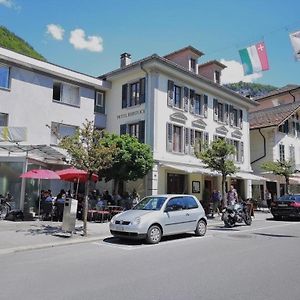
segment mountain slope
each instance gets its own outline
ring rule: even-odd
[[[42,55],[37,52],[25,41],[10,31],[5,27],[4,26],[0,26],[0,46],[7,49],[23,54],[27,56],[41,60],[46,61],[46,60]]]
[[[271,85],[267,85],[255,83],[247,83],[241,81],[237,83],[227,84],[225,86],[230,89],[244,96],[250,97],[252,98],[265,95],[266,94],[278,88],[276,87]]]

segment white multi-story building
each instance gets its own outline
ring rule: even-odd
[[[260,104],[251,110],[250,117],[250,129],[251,151],[251,164],[255,174],[266,177],[267,182],[253,185],[253,196],[258,199],[264,199],[264,188],[266,188],[275,196],[283,195],[286,191],[285,179],[281,176],[276,176],[267,172],[260,167],[262,163],[268,161],[277,161],[290,160],[294,162],[294,169],[300,171],[300,86],[289,85],[280,89],[274,91],[255,100]],[[292,192],[299,192],[299,178],[293,176],[290,181]]]
[[[106,128],[105,101],[105,93],[110,87],[110,83],[93,77],[42,61],[28,57],[0,47],[0,194],[11,193],[15,198],[17,207],[23,208],[25,191],[29,195],[36,187],[37,181],[20,180],[19,176],[22,172],[41,166],[50,168],[54,164],[61,163],[62,154],[54,147],[57,143],[57,135],[63,136],[71,134],[88,119],[95,122],[96,126],[100,128]],[[49,187],[45,180],[42,187]]]
[[[224,138],[234,145],[236,149],[235,161],[240,170],[229,181],[234,183],[243,199],[251,197],[251,188],[252,180],[261,179],[253,175],[250,163],[250,149],[248,112],[256,103],[225,88],[220,85],[221,71],[225,66],[215,60],[201,65],[198,60],[204,54],[194,48],[189,46],[178,51],[162,57],[155,54],[138,61],[132,63],[130,54],[126,53],[121,55],[121,68],[98,77],[111,83],[111,89],[106,92],[107,126],[107,130],[119,134],[128,133],[135,136],[152,147],[155,163],[152,171],[144,179],[137,182],[127,183],[125,188],[129,193],[135,187],[141,195],[161,193],[193,193],[201,200],[204,189],[220,188],[221,180],[219,176],[204,167],[200,160],[195,157],[194,152],[196,146],[201,152],[201,147],[204,142],[210,142],[217,138]],[[196,140],[203,141],[197,146]]]

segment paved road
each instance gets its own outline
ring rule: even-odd
[[[151,299],[155,300],[226,299],[254,299],[259,300],[300,299],[300,288],[299,281],[300,275],[299,260],[300,238],[300,222],[294,222],[266,220],[254,220],[252,227],[240,226],[230,229],[217,225],[211,228],[203,238],[186,235],[166,239],[157,245],[147,245],[140,243],[122,243],[113,238],[91,243],[4,255],[0,256],[1,274],[1,299],[97,299],[120,300]]]

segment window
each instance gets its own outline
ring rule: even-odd
[[[279,147],[279,159],[280,161],[284,161],[285,159],[285,146],[282,144],[280,144]]]
[[[104,96],[105,96],[104,92],[96,92],[95,97],[95,102],[94,111],[99,113],[103,113],[104,115],[105,111],[105,100]]]
[[[55,144],[58,142],[58,139],[61,139],[65,137],[74,135],[78,127],[77,126],[69,125],[53,122],[52,121],[51,128],[51,141],[54,145]]]
[[[190,60],[190,71],[197,73],[196,72],[196,60],[192,58]]]
[[[145,141],[145,122],[144,120],[136,123],[128,124],[121,124],[120,127],[120,135],[127,134],[128,134],[131,136],[135,137],[140,141],[138,142],[144,143]]]
[[[221,84],[220,83],[220,72],[219,71],[215,71],[214,73],[214,77],[215,83]]]
[[[136,124],[129,124],[129,135],[137,138],[138,140],[139,136],[139,123],[134,123]]]
[[[290,158],[289,158],[291,163],[292,163],[293,166],[295,166],[295,147],[292,145],[291,144],[289,148],[290,154]]]
[[[239,141],[234,140],[233,143],[233,145],[235,149],[235,160],[236,162],[240,162],[240,158],[239,147]]]
[[[140,84],[139,82],[135,82],[135,83],[130,84],[130,106],[134,106],[138,104],[139,104],[139,98],[140,92],[139,94],[140,88]]]
[[[181,92],[181,87],[174,85],[174,93],[175,91],[174,95],[175,93],[174,98],[174,106],[178,108],[181,108],[182,107]]]
[[[190,197],[183,197],[184,204],[187,209],[191,209],[198,208],[198,205],[194,198]]]
[[[173,130],[173,151],[176,152],[182,152],[182,127],[174,125]]]
[[[166,208],[172,211],[180,210],[185,209],[185,204],[183,198],[184,197],[177,197],[170,199],[167,204],[166,207]]]
[[[233,126],[238,127],[238,110],[234,108],[233,108],[232,112],[232,116],[233,120],[232,119],[233,125]]]
[[[217,108],[218,112],[217,111],[218,115],[218,121],[220,122],[224,122],[224,107],[223,103],[218,102],[218,104]]]
[[[8,114],[2,113],[0,113],[0,126],[8,126]]]
[[[201,100],[201,95],[197,94],[195,94],[194,107],[194,113],[197,115],[202,115],[203,113],[202,105]]]
[[[53,100],[56,101],[67,104],[80,107],[79,87],[68,84],[58,82],[54,82],[53,85]]]
[[[201,152],[203,149],[203,145],[204,141],[203,132],[201,131],[195,131],[195,142],[194,151],[197,152]]]
[[[230,155],[230,159],[238,163],[243,163],[244,161],[244,143],[241,141],[230,139],[226,139],[226,140],[229,144],[233,145],[235,149],[235,153],[234,155]],[[217,136],[214,138],[218,139],[222,137]]]
[[[4,65],[0,65],[0,88],[7,89],[9,89],[9,81],[10,73],[10,69],[9,67]]]

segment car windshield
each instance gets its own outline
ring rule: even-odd
[[[151,196],[153,197],[147,197],[143,199],[134,207],[133,206],[133,210],[160,210],[167,198],[165,197],[155,197]]]
[[[281,196],[278,200],[279,201],[293,201],[300,202],[300,195],[283,195],[285,196]]]

